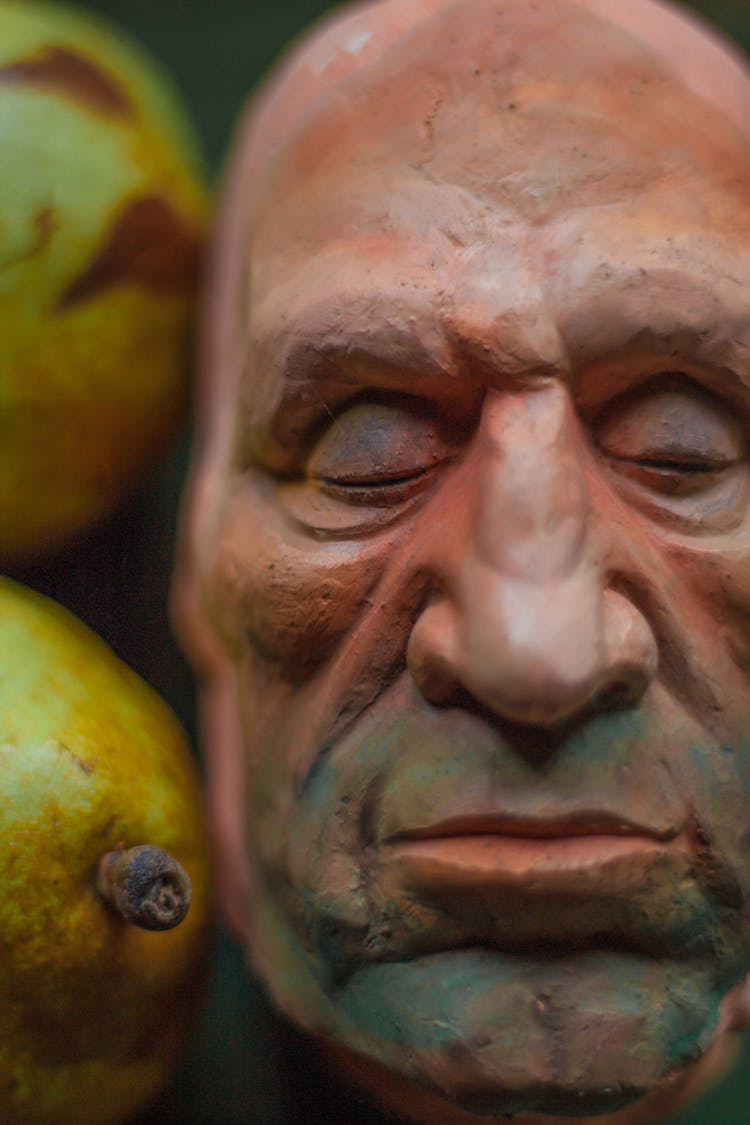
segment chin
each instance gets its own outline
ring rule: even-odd
[[[337,1014],[327,1028],[307,1023],[308,1029],[324,1036],[335,1059],[361,1085],[408,1120],[450,1124],[511,1116],[519,1123],[579,1121],[590,1119],[615,1125],[658,1121],[685,1099],[728,1052],[721,1002],[707,972],[601,951],[533,961],[485,950],[456,950],[404,963],[377,963],[355,974],[327,999]]]
[[[324,1050],[331,1064],[348,1080],[368,1093],[371,1098],[401,1121],[422,1125],[466,1125],[512,1121],[514,1125],[645,1125],[655,1125],[683,1109],[704,1092],[708,1086],[724,1077],[738,1055],[739,1041],[737,1034],[720,1034],[702,1060],[679,1068],[663,1078],[654,1089],[622,1108],[591,1112],[578,1103],[568,1114],[557,1104],[550,1111],[512,1112],[495,1108],[468,1107],[415,1083],[373,1061],[331,1042],[324,1042]]]
[[[677,944],[670,929],[660,939],[638,940],[635,906],[628,931],[605,940],[587,931],[564,943],[558,934],[509,947],[501,928],[493,924],[497,945],[451,933],[449,916],[427,928],[417,903],[398,900],[401,930],[370,910],[345,879],[336,885],[331,908],[322,912],[320,896],[271,893],[271,879],[264,879],[253,910],[252,958],[278,1007],[298,1026],[327,1042],[340,1063],[378,1099],[396,1108],[402,1120],[449,1125],[513,1115],[518,1125],[587,1120],[620,1125],[659,1121],[695,1088],[726,1053],[726,1034],[742,1020],[742,983],[746,961],[744,940],[732,942],[716,916],[700,914],[704,943]]]

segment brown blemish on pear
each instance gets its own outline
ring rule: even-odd
[[[157,290],[190,290],[197,275],[200,256],[200,244],[183,221],[166,201],[156,196],[135,200],[120,213],[98,254],[66,290],[58,301],[57,310],[64,311],[114,286],[129,282]]]
[[[36,54],[9,64],[0,69],[0,83],[39,87],[60,93],[74,101],[109,116],[125,118],[133,115],[133,107],[120,86],[105,72],[80,54],[66,47],[53,45],[44,48]]]

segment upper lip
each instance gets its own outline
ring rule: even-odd
[[[389,843],[472,836],[496,836],[543,840],[566,839],[590,836],[630,836],[668,842],[680,834],[681,826],[659,826],[644,824],[629,817],[602,811],[579,810],[550,815],[546,813],[530,814],[499,813],[460,815],[445,818],[436,823],[399,830],[387,838]]]

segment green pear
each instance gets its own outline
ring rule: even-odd
[[[61,6],[24,0],[0,0],[0,328],[3,344],[0,360],[0,560],[21,562],[55,549],[113,508],[159,454],[184,417],[188,369],[188,349],[206,207],[192,139],[170,85],[154,65],[104,23]]]

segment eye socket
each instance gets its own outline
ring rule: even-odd
[[[598,418],[595,428],[597,445],[616,470],[656,493],[678,497],[692,495],[711,488],[730,470],[746,458],[746,444],[739,421],[720,400],[688,381],[679,383],[676,377],[665,385],[641,388],[612,402]]]
[[[427,483],[434,471],[449,455],[447,443],[441,434],[439,421],[421,403],[360,402],[350,407],[330,425],[315,447],[307,463],[307,477],[328,495],[356,504],[393,504],[407,499]]]

